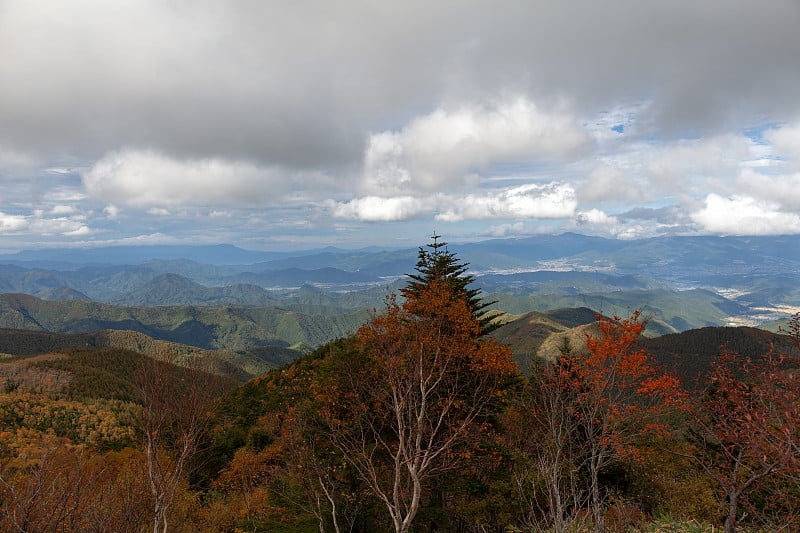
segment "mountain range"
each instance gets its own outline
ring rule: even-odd
[[[355,330],[392,293],[396,293],[416,264],[417,249],[368,248],[355,251],[329,248],[299,252],[265,252],[245,250],[232,246],[140,246],[37,250],[0,255],[0,327],[71,333],[110,329],[136,331],[157,339],[209,349],[245,350],[267,346],[316,346]],[[730,237],[665,237],[637,240],[608,239],[571,233],[450,245],[448,249],[468,264],[484,299],[495,302],[491,308],[516,316],[562,308],[587,308],[608,315],[625,315],[639,308],[649,319],[648,335],[655,336],[712,326],[757,325],[774,329],[770,321],[788,317],[800,309],[800,236]]]

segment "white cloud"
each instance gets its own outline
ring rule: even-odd
[[[76,212],[76,207],[69,205],[56,205],[51,209],[50,213],[53,215],[70,215]]]
[[[37,235],[50,236],[54,235],[73,236],[85,235],[91,233],[90,228],[82,222],[83,217],[67,217],[45,218],[42,210],[35,210],[32,215],[13,215],[0,212],[0,234],[7,235]]]
[[[578,198],[581,204],[630,207],[651,203],[663,203],[666,198],[672,203],[684,195],[702,197],[713,192],[719,194],[735,194],[738,189],[737,177],[747,169],[762,169],[771,171],[770,148],[754,141],[742,134],[723,134],[706,137],[670,140],[634,138],[630,141],[620,141],[612,146],[601,146],[597,158],[581,163],[588,167],[587,177],[577,185]]]
[[[481,233],[482,236],[488,236],[498,238],[523,234],[525,231],[525,224],[521,221],[516,223],[495,225],[491,226]]]
[[[467,220],[514,219],[560,219],[572,217],[577,206],[574,190],[568,185],[553,182],[549,184],[530,184],[504,189],[494,189],[466,195],[444,194],[437,194],[425,197],[406,196],[388,197],[367,196],[344,202],[327,201],[325,205],[334,218],[350,219],[373,222],[382,221],[398,221],[429,217],[433,215],[434,219],[443,222],[458,222]]]
[[[619,224],[616,217],[610,216],[603,211],[594,208],[587,211],[581,211],[576,214],[576,220],[581,224],[602,225],[606,226]]]
[[[748,196],[736,196],[724,197],[712,193],[706,197],[704,207],[693,213],[690,217],[702,230],[713,233],[744,235],[764,235],[800,233],[800,215],[781,211],[776,203],[756,199]]]
[[[800,173],[785,175],[765,175],[750,169],[744,169],[740,175],[737,184],[737,189],[750,196],[772,202],[779,206],[784,210],[800,212]]]
[[[65,246],[76,247],[84,247],[88,246],[93,247],[127,245],[151,245],[174,244],[188,244],[174,237],[157,232],[150,234],[143,234],[115,239],[111,239],[84,241],[77,241],[64,243]],[[196,239],[190,242],[197,243]]]
[[[565,228],[570,230],[622,239],[633,239],[649,237],[663,234],[675,228],[675,224],[668,224],[660,223],[654,220],[645,220],[639,219],[637,223],[631,222],[629,218],[623,221],[627,217],[610,215],[599,209],[594,208],[587,210],[578,211],[571,222]]]
[[[642,185],[630,176],[626,175],[617,165],[602,165],[592,171],[587,179],[578,187],[577,194],[581,203],[593,203],[597,202],[614,205],[623,205],[628,204],[646,199],[648,195],[643,189]]]
[[[422,199],[408,196],[388,198],[369,196],[341,203],[329,202],[328,206],[334,218],[355,219],[369,222],[406,220],[418,217],[431,210],[431,203]]]
[[[774,148],[779,156],[795,160],[800,160],[800,125],[788,125],[765,131],[763,136]]]
[[[292,176],[282,175],[277,169],[260,167],[246,162],[232,161],[216,158],[179,160],[151,150],[124,150],[107,154],[94,164],[92,168],[82,176],[84,186],[91,196],[117,204],[137,207],[156,206],[161,207],[187,204],[194,205],[212,205],[240,203],[254,205],[279,201],[291,182]]]
[[[497,191],[489,191],[479,194],[471,194],[461,197],[451,197],[443,204],[441,212],[434,218],[447,222],[456,222],[464,220],[489,219],[519,219],[523,218],[544,219],[553,219],[568,218],[572,216],[577,206],[574,189],[570,185],[554,183],[544,185],[530,184]]]
[[[368,193],[386,195],[449,191],[460,189],[475,183],[475,172],[482,171],[497,163],[559,159],[577,153],[591,141],[588,133],[580,128],[569,114],[557,111],[543,112],[532,102],[523,98],[516,98],[493,106],[463,106],[453,110],[438,109],[431,113],[412,120],[399,132],[384,131],[371,136],[365,157],[363,189]]]
[[[755,152],[757,148],[751,140],[741,135],[727,134],[698,139],[684,139],[651,147],[640,154],[651,186],[656,193],[667,193],[682,189],[688,193],[693,186],[703,187],[704,181],[709,178],[717,178],[736,175],[743,164],[757,156]]]
[[[20,232],[29,226],[28,220],[24,216],[16,215],[11,215],[0,212],[0,233],[6,234],[9,233],[16,233]]]
[[[69,231],[64,233],[65,236],[73,237],[78,236],[83,236],[88,235],[92,233],[91,229],[87,226],[83,225],[74,230]]]
[[[54,186],[48,189],[47,194],[47,198],[54,202],[63,203],[70,203],[81,202],[87,199],[87,196],[80,187],[78,187],[71,185],[63,185],[59,186]]]

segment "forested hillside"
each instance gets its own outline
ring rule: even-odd
[[[123,307],[84,301],[45,301],[28,295],[4,294],[0,296],[0,327],[54,332],[81,333],[108,329],[137,331],[154,338],[209,349],[243,350],[258,346],[273,345],[288,346],[299,343],[314,346],[351,333],[369,317],[367,310],[347,314],[329,315],[312,315],[272,308],[236,307],[231,306],[215,307],[177,306],[151,307]]]
[[[151,357],[163,359],[168,358],[179,364],[188,360],[195,356],[216,358],[227,366],[226,372],[231,372],[243,380],[262,374],[273,368],[286,364],[299,357],[310,348],[299,344],[293,348],[273,345],[236,351],[230,350],[206,350],[198,347],[158,340],[138,332],[118,330],[104,330],[78,334],[58,333],[24,330],[0,329],[0,355],[7,357],[40,355],[68,350],[111,349],[127,350]]]
[[[482,320],[485,303],[470,286],[471,279],[452,253],[437,247],[420,251],[417,273],[402,302],[392,300],[355,331],[298,358],[240,384],[235,356],[281,360],[274,346],[242,353],[210,351],[154,340],[139,333],[110,331],[73,335],[11,330],[0,331],[0,342],[8,352],[40,354],[0,358],[0,526],[1,530],[130,531],[401,531],[706,531],[723,526],[726,531],[794,530],[800,523],[800,458],[796,445],[800,436],[800,315],[787,323],[785,333],[773,334],[750,328],[708,328],[655,338],[644,337],[647,317],[639,312],[623,317],[602,316],[585,307],[528,313],[500,325]],[[53,317],[43,301],[17,296],[4,301],[27,319]],[[111,308],[122,315],[136,316],[129,308]],[[101,347],[112,342],[137,350]],[[526,363],[524,374],[511,357]]]

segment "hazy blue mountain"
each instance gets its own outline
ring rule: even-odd
[[[137,264],[155,259],[166,260],[185,259],[215,265],[241,264],[267,261],[286,256],[284,252],[271,252],[249,251],[227,244],[209,246],[173,245],[123,246],[102,247],[79,249],[74,248],[60,249],[27,250],[12,254],[0,255],[0,262],[12,264],[27,264],[39,262],[67,265],[72,264]]]
[[[530,266],[537,262],[569,257],[584,253],[612,254],[626,246],[629,241],[616,240],[570,233],[565,233],[560,235],[541,235],[525,238],[503,239],[496,239],[466,244],[456,244],[449,247],[457,254],[471,263],[472,267],[477,269],[506,268],[499,263],[521,266],[526,265]]]
[[[244,272],[228,278],[232,281],[257,285],[267,287],[285,287],[300,286],[304,284],[357,285],[380,282],[381,278],[370,272],[341,270],[333,267],[326,267],[315,269],[305,269],[293,267],[288,269],[266,270],[259,272]]]
[[[476,285],[486,292],[506,292],[517,295],[546,294],[578,294],[588,292],[608,292],[624,290],[659,288],[667,287],[667,283],[642,279],[632,275],[618,275],[599,272],[559,271],[540,270],[540,271],[515,273],[511,274],[488,274],[477,276]]]
[[[330,251],[289,257],[258,264],[253,266],[263,270],[278,270],[295,268],[308,269],[320,269],[330,267],[352,272],[359,271],[365,271],[377,276],[400,276],[412,271],[417,260],[417,249],[407,249],[403,250],[366,251]]]
[[[495,295],[515,313],[579,305],[613,306],[618,311],[650,305],[665,315],[662,326],[668,331],[728,322],[731,317],[748,324],[779,317],[800,304],[800,236],[728,237],[705,236],[618,240],[568,233],[556,236],[544,235],[512,239],[497,239],[449,246],[462,261],[469,262],[478,288]],[[344,250],[333,248],[300,252],[253,252],[230,246],[154,246],[30,251],[0,257],[0,290],[52,297],[54,289],[68,288],[96,301],[149,305],[217,305],[274,306],[305,313],[333,316],[343,311],[379,307],[389,288],[402,287],[404,275],[413,271],[417,258],[417,248]],[[637,291],[649,298],[653,290],[664,290],[654,296],[660,303],[630,297]],[[700,295],[680,291],[699,288],[710,292]],[[688,316],[681,317],[669,309],[688,309]],[[178,275],[170,283],[163,275]]]
[[[161,274],[133,290],[113,299],[111,303],[120,305],[139,306],[164,306],[187,305],[205,306],[236,305],[268,307],[279,305],[279,300],[275,298],[266,290],[256,285],[239,284],[222,287],[206,287],[178,274]]]
[[[39,298],[45,300],[58,301],[81,300],[90,300],[89,296],[68,287],[61,286],[56,288],[42,290],[35,295]]]

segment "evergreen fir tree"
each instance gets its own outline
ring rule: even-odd
[[[399,291],[406,299],[413,298],[419,295],[421,289],[435,280],[444,280],[452,289],[454,294],[466,300],[475,318],[479,320],[481,327],[481,334],[487,334],[500,326],[491,322],[501,313],[497,312],[486,312],[485,309],[497,301],[483,301],[480,297],[480,290],[475,288],[469,288],[476,278],[467,272],[469,263],[460,263],[455,253],[449,251],[446,242],[438,240],[442,237],[434,233],[432,240],[426,247],[419,247],[418,260],[415,269],[416,273],[406,274],[410,279],[407,285]]]

